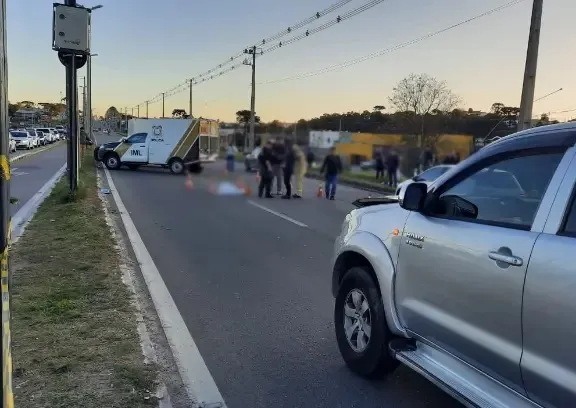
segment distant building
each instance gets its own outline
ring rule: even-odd
[[[38,120],[40,117],[45,115],[46,113],[43,109],[31,108],[27,109],[20,109],[16,111],[13,117],[14,121],[31,121]]]

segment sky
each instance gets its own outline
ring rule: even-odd
[[[493,102],[519,106],[530,20],[532,0],[527,0],[506,9],[421,42],[350,67],[305,79],[265,84],[270,81],[327,67],[383,50],[455,24],[508,2],[503,0],[386,0],[373,8],[323,31],[258,58],[256,66],[256,111],[263,121],[279,120],[288,122],[315,117],[325,113],[370,110],[376,105],[384,105],[389,112],[394,109],[387,100],[395,84],[411,73],[425,73],[447,82],[448,87],[462,99],[461,108],[488,111]],[[157,1],[131,0],[96,0],[94,4],[80,3],[90,8],[98,4],[105,6],[92,13],[92,52],[99,54],[93,58],[93,110],[101,116],[110,105],[137,115],[140,103],[140,116],[146,115],[144,102],[186,80],[210,69],[244,49],[334,4],[338,0],[222,0],[214,1],[172,0]],[[52,32],[52,0],[7,0],[9,85],[9,101],[57,102],[65,92],[65,71],[51,47]],[[536,89],[536,98],[563,88],[560,92],[535,103],[534,114],[551,113],[551,117],[562,120],[576,117],[576,76],[573,72],[576,61],[571,45],[576,41],[576,26],[572,21],[576,11],[576,0],[555,0],[544,3]],[[243,66],[216,79],[193,87],[193,115],[233,122],[236,111],[250,108],[250,66]],[[177,108],[188,110],[189,92],[185,90],[165,100],[166,116]],[[370,1],[353,0],[344,7],[307,27],[311,28]],[[149,116],[162,116],[162,106],[161,102],[149,105]],[[78,77],[85,76],[84,68],[78,71]]]

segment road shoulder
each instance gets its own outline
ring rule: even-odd
[[[160,401],[155,391],[158,384],[157,364],[144,358],[136,321],[137,308],[128,287],[122,283],[121,263],[96,189],[96,173],[91,165],[84,165],[81,174],[81,188],[76,198],[70,199],[65,181],[58,183],[52,193],[40,207],[21,239],[11,250],[11,268],[13,276],[12,315],[14,385],[17,404],[31,408],[48,407],[80,406],[88,408],[121,406],[127,408],[159,406]]]

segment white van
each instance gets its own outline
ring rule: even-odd
[[[192,119],[131,119],[128,124],[128,137],[123,138],[116,142],[108,143],[99,146],[97,156],[109,170],[113,170],[125,166],[134,170],[144,165],[154,165],[169,168],[172,173],[177,174],[183,173],[186,167],[192,172],[198,173],[202,171],[202,163],[213,162],[217,156],[219,147],[219,125],[217,121],[199,118]]]

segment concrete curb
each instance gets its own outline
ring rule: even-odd
[[[58,141],[46,147],[33,151],[28,151],[27,153],[23,153],[18,155],[14,157],[10,157],[10,163],[23,159],[27,157],[33,156],[56,147],[59,146],[61,141]]]

